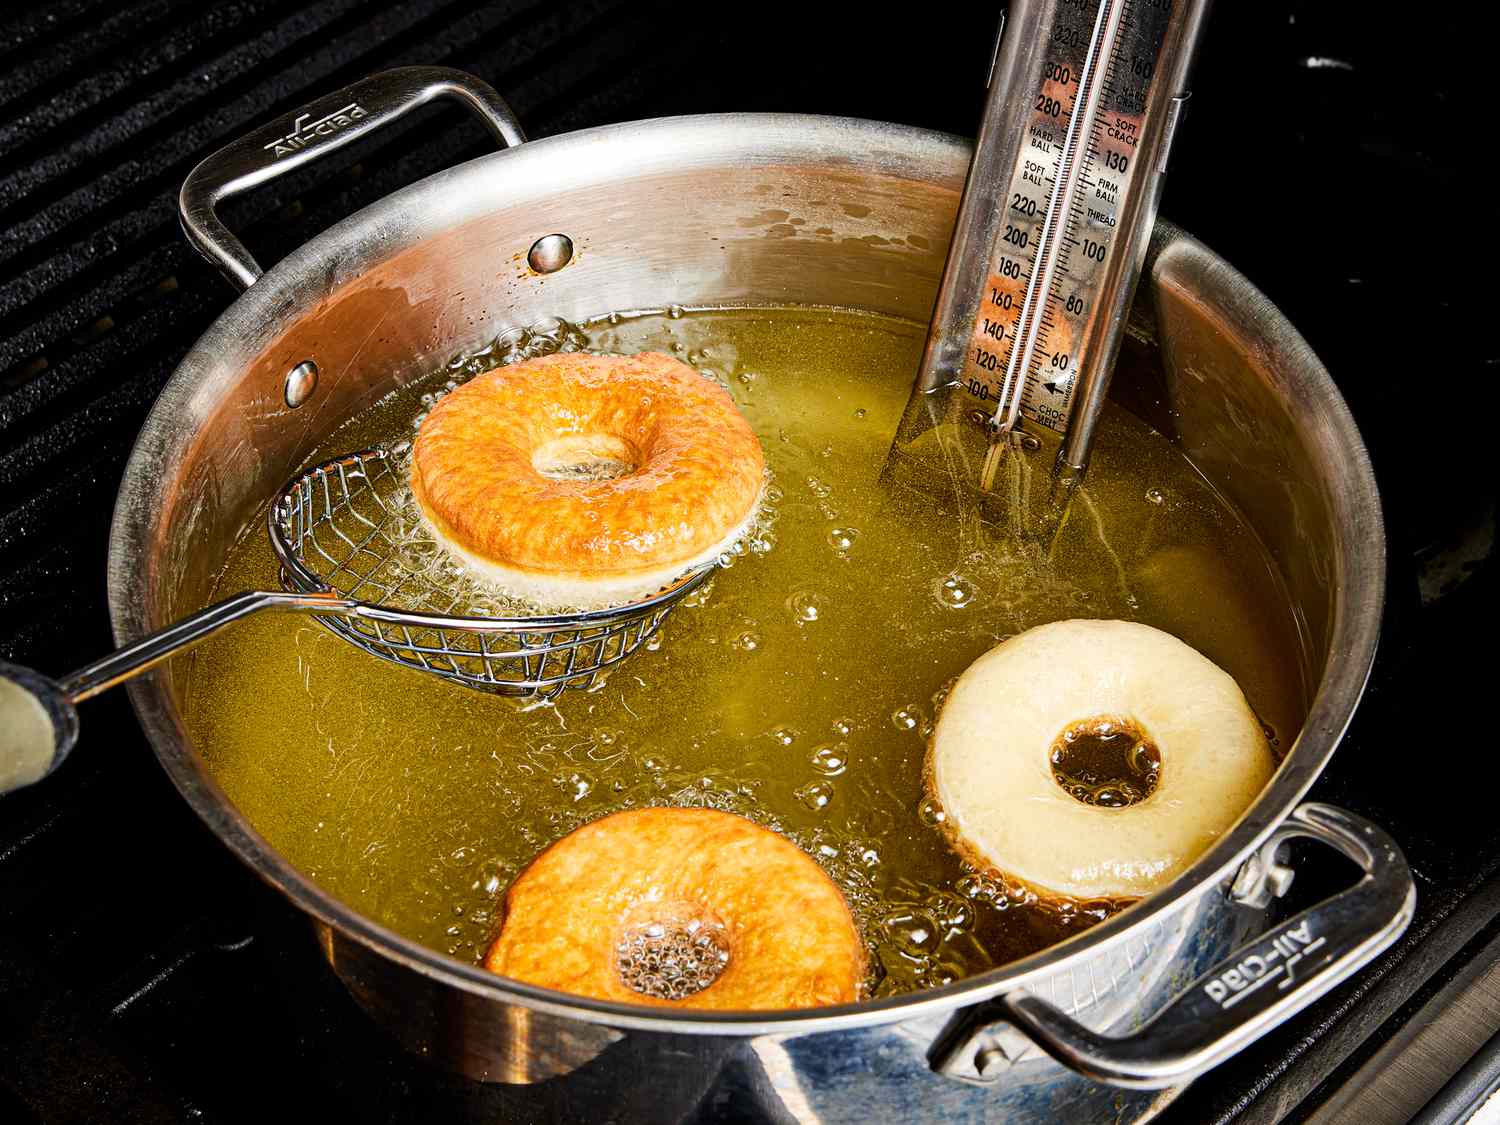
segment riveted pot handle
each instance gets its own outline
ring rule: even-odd
[[[1409,925],[1415,906],[1415,889],[1410,870],[1399,848],[1381,828],[1351,813],[1325,804],[1305,803],[1277,828],[1252,858],[1265,870],[1275,869],[1277,848],[1293,837],[1312,838],[1338,849],[1361,866],[1364,874],[1354,886],[1293,917],[1239,950],[1191,985],[1154,1018],[1131,1035],[1117,1038],[1095,1033],[1050,1004],[1020,989],[967,1012],[935,1043],[929,1059],[936,1070],[960,1077],[984,1049],[988,1030],[1001,1021],[1013,1024],[1058,1061],[1094,1080],[1124,1087],[1151,1089],[1177,1085],[1198,1076],[1314,1002],[1389,947]]]
[[[438,67],[405,67],[379,73],[320,99],[225,146],[198,164],[185,180],[178,199],[181,224],[190,243],[240,290],[248,289],[264,271],[218,217],[215,209],[221,201],[266,183],[350,143],[440,97],[455,98],[478,114],[495,138],[507,147],[522,143],[525,137],[510,107],[489,85],[462,71]]]

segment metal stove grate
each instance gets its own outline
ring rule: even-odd
[[[150,403],[177,362],[232,295],[186,247],[175,225],[175,192],[196,161],[256,123],[379,69],[411,62],[471,69],[498,87],[533,136],[648,115],[739,109],[850,113],[969,133],[976,119],[989,33],[946,34],[975,20],[970,4],[922,5],[921,24],[781,0],[730,8],[600,0],[474,4],[469,0],[64,0],[29,11],[0,10],[0,656],[60,672],[109,649],[103,578],[108,520],[123,463]],[[155,767],[122,694],[89,703],[89,750],[46,784],[0,801],[0,1122],[265,1120],[295,1105],[304,1116],[365,1121],[566,1117],[567,1093],[482,1090],[435,1075],[379,1037],[317,963],[304,927],[200,828]],[[1218,9],[1163,210],[1231,258],[1284,307],[1343,381],[1384,471],[1393,527],[1423,547],[1463,518],[1454,490],[1405,488],[1412,420],[1390,403],[1405,374],[1380,332],[1396,290],[1446,347],[1442,368],[1458,385],[1492,386],[1493,355],[1459,294],[1411,292],[1401,259],[1368,235],[1421,200],[1443,200],[1459,174],[1455,156],[1428,148],[1428,125],[1468,97],[1451,68],[1433,67],[1418,97],[1394,98],[1387,76],[1410,73],[1403,23],[1363,19],[1362,8],[1285,0]],[[1370,814],[1398,836],[1423,879],[1421,917],[1382,971],[1327,998],[1306,1022],[1238,1058],[1179,1105],[1179,1120],[1275,1121],[1306,1097],[1388,1019],[1417,1007],[1438,962],[1486,928],[1484,884],[1500,855],[1488,823],[1414,801],[1409,771],[1370,769],[1424,738],[1426,701],[1486,687],[1445,667],[1463,624],[1494,612],[1493,567],[1393,634],[1394,659],[1318,795]],[[434,110],[244,200],[228,216],[263,262],[275,260],[322,227],[399,185],[489,148],[459,115]],[[729,1120],[754,1100],[687,1106],[681,1118]],[[1233,185],[1217,173],[1247,143],[1264,157]],[[1431,39],[1458,42],[1458,14],[1425,13]],[[1332,194],[1351,168],[1369,190],[1355,199]],[[639,1115],[661,1110],[655,1085],[643,1082]],[[1286,271],[1287,246],[1316,247]],[[940,44],[941,66],[922,65],[920,51]],[[1416,672],[1417,685],[1405,690],[1391,669]]]

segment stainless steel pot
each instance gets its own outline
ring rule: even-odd
[[[1232,831],[1162,893],[1080,936],[1008,967],[916,996],[785,1015],[670,1013],[585,1000],[502,979],[411,942],[356,914],[295,871],[236,810],[206,771],[179,717],[178,686],[169,668],[131,686],[135,707],[165,769],[197,813],[249,865],[315,921],[322,952],[362,1006],[410,1048],[468,1076],[656,1121],[714,1097],[752,1097],[768,1116],[823,1121],[912,1118],[1086,1121],[1142,1110],[1313,1000],[1394,941],[1413,911],[1413,882],[1399,851],[1379,829],[1335,808],[1299,803],[1337,744],[1361,695],[1376,647],[1383,600],[1384,542],[1379,501],[1360,436],[1325,370],[1287,321],[1231,267],[1183,232],[1160,225],[1131,331],[1155,360],[1115,383],[1250,519],[1275,558],[1303,619],[1317,689],[1304,726],[1269,788]],[[875,122],[782,115],[734,115],[645,121],[527,143],[427,178],[338,224],[265,273],[212,215],[217,200],[321,155],[433,96],[457,95],[511,144],[521,133],[493,90],[458,72],[410,68],[369,79],[253,134],[195,169],[182,194],[188,236],[245,291],[185,357],[148,419],[123,480],[110,543],[110,611],[122,643],[205,603],[216,568],[238,532],[334,426],[396,385],[507,325],[623,309],[751,302],[853,306],[920,320],[928,318],[969,153],[959,139]],[[1365,872],[1357,885],[1241,946],[1291,877],[1278,853],[1291,836],[1308,836],[1352,856]]]

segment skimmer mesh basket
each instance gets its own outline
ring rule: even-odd
[[[552,698],[565,689],[593,687],[602,673],[640,649],[680,600],[702,584],[715,567],[700,566],[649,598],[607,609],[550,616],[506,616],[507,605],[455,572],[450,558],[431,541],[412,537],[417,517],[406,480],[403,446],[365,450],[309,469],[288,483],[268,512],[269,530],[285,589],[301,593],[332,592],[352,602],[343,612],[321,614],[317,620],[343,638],[377,657],[477,689],[500,694]]]

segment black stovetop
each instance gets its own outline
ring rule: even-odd
[[[60,675],[109,648],[103,576],[108,518],[129,446],[165,377],[233,295],[185,246],[175,224],[175,191],[194,162],[254,124],[373,71],[412,62],[472,69],[506,95],[533,136],[654,115],[731,110],[783,110],[876,117],[969,134],[976,120],[991,31],[964,4],[926,4],[905,14],[773,2],[728,8],[614,2],[365,4],[353,0],[63,0],[30,12],[0,12],[0,656]],[[1476,641],[1495,620],[1494,491],[1481,424],[1494,415],[1498,346],[1474,329],[1489,285],[1470,282],[1464,263],[1494,256],[1494,236],[1453,230],[1466,158],[1434,144],[1464,113],[1466,61],[1413,53],[1409,24],[1374,18],[1362,4],[1223,2],[1212,20],[1163,211],[1237,264],[1300,328],[1337,378],[1373,448],[1393,542],[1389,620],[1374,683],[1348,738],[1314,793],[1383,823],[1405,847],[1419,878],[1419,915],[1407,936],[1374,967],[1192,1088],[1167,1115],[1177,1121],[1303,1118],[1495,935],[1500,838],[1493,828],[1497,775],[1479,709],[1490,679]],[[59,776],[0,802],[0,1121],[251,1121],[287,1110],[358,1122],[527,1117],[508,1091],[449,1080],[403,1054],[363,1019],[320,963],[301,921],[201,828],[156,767],[122,693],[85,705],[83,745]],[[236,205],[229,218],[264,262],[394,187],[486,150],[487,141],[455,111],[434,111]],[[1458,44],[1477,34],[1446,10],[1420,13],[1422,42]]]

